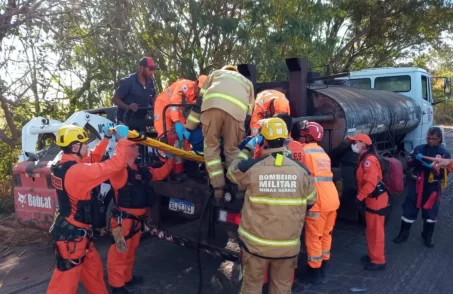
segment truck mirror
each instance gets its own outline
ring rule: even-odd
[[[444,89],[445,101],[448,102],[450,101],[451,93],[451,78],[445,78],[444,87]]]

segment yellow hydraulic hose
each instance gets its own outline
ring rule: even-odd
[[[136,142],[140,144],[160,150],[188,160],[195,161],[200,163],[204,163],[204,157],[172,146],[151,138],[146,137],[146,136],[141,134],[134,130],[129,130],[128,137],[129,140]],[[109,128],[112,133],[115,133],[115,130],[113,128]]]

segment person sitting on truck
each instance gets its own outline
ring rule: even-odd
[[[269,118],[263,122],[260,135],[249,141],[229,167],[227,176],[230,181],[246,189],[246,196],[241,212],[241,219],[238,231],[242,255],[243,271],[243,281],[241,293],[261,293],[266,270],[270,267],[270,293],[290,293],[293,282],[293,275],[300,251],[300,238],[305,218],[306,211],[315,204],[317,198],[313,179],[307,168],[300,163],[286,156],[287,149],[285,143],[288,136],[288,131],[284,121],[279,118]],[[263,140],[264,150],[261,158],[255,159],[249,159],[255,147]]]
[[[358,161],[356,175],[358,196],[356,198],[357,203],[360,208],[365,204],[366,232],[366,238],[368,249],[368,255],[362,257],[361,260],[365,265],[365,269],[371,271],[384,270],[386,266],[385,251],[385,213],[389,203],[389,196],[381,182],[383,178],[380,162],[371,139],[368,135],[364,134],[357,134],[359,135],[347,137],[348,141],[352,143],[351,148],[353,152],[358,154]]]
[[[146,209],[154,204],[154,195],[152,190],[149,185],[149,181],[161,181],[167,178],[173,168],[174,162],[174,156],[170,154],[166,154],[167,160],[163,166],[159,168],[154,168],[140,167],[135,164],[139,151],[137,144],[132,141],[128,141],[127,156],[127,166],[121,170],[116,172],[111,178],[112,187],[114,191],[115,206],[113,207],[111,221],[111,229],[114,241],[109,250],[107,260],[108,281],[112,289],[112,293],[129,293],[125,286],[131,286],[143,283],[143,277],[137,276],[133,276],[133,268],[136,250],[139,246],[141,234],[145,227]]]
[[[112,158],[99,163],[89,163],[81,159],[87,157],[88,151],[87,143],[89,139],[84,129],[74,125],[64,125],[57,131],[56,144],[62,148],[63,154],[61,158],[51,169],[51,181],[57,192],[58,200],[58,211],[50,232],[55,243],[55,251],[57,260],[55,269],[47,290],[47,294],[76,293],[80,279],[89,293],[108,294],[104,279],[102,263],[99,254],[95,248],[92,239],[93,232],[91,228],[92,218],[92,199],[91,190],[109,179],[112,175],[126,167],[126,155],[128,127],[121,125],[116,127],[118,143],[115,148],[115,152]],[[108,129],[104,129],[106,136],[110,136]]]
[[[408,161],[408,167],[413,168],[412,174],[408,179],[408,183],[409,189],[404,202],[402,206],[403,212],[401,219],[401,225],[399,234],[393,241],[398,244],[408,241],[411,226],[417,218],[417,216],[420,208],[422,212],[423,224],[423,230],[421,234],[425,245],[430,248],[434,246],[432,239],[435,225],[438,219],[439,207],[439,198],[443,187],[445,188],[447,184],[448,178],[446,169],[437,169],[433,166],[433,162],[428,162],[422,159],[424,156],[449,159],[451,156],[447,150],[440,146],[442,142],[442,130],[438,127],[432,127],[428,130],[427,137],[427,144],[423,144],[416,147],[410,154]]]
[[[127,110],[132,110],[134,119],[144,119],[149,111],[147,110],[139,110],[138,107],[148,107],[154,104],[154,100],[156,93],[153,77],[154,71],[159,69],[158,68],[151,57],[143,57],[139,63],[139,68],[137,72],[128,76],[128,77],[121,79],[112,99],[112,103],[118,107],[117,112],[117,124],[125,124],[124,117]]]
[[[252,82],[240,73],[235,66],[229,65],[211,73],[204,83],[200,93],[199,108],[194,107],[188,118],[186,125],[186,129],[193,130],[198,124],[193,121],[201,121],[203,134],[205,141],[203,153],[211,185],[214,190],[214,205],[222,205],[225,186],[224,168],[222,164],[220,139],[223,138],[223,152],[225,156],[225,168],[227,168],[236,157],[239,152],[238,146],[245,135],[245,123],[247,116],[251,115],[253,109],[254,97],[254,88]],[[199,109],[200,113],[196,113]]]
[[[284,93],[280,92],[276,90],[271,89],[269,90],[265,90],[257,94],[251,119],[250,124],[251,136],[257,135],[260,127],[259,120],[271,117],[276,114],[283,113],[290,114],[290,109],[289,102]],[[288,129],[289,131],[292,129]]]
[[[322,283],[326,278],[326,274],[329,260],[332,241],[332,233],[336,222],[337,210],[340,204],[338,192],[333,182],[333,177],[330,158],[318,143],[322,140],[324,133],[324,129],[319,123],[304,121],[301,125],[300,134],[304,142],[303,149],[300,156],[302,162],[309,170],[314,178],[318,198],[316,203],[307,213],[305,225],[305,242],[307,250],[307,258],[309,277],[308,282],[317,285]]]

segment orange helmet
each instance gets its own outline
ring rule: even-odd
[[[319,124],[315,122],[312,122],[304,121],[299,125],[301,126],[300,135],[303,136],[309,136],[313,138],[313,140],[317,141],[318,142],[322,140],[324,133],[323,127]]]
[[[207,76],[205,75],[200,75],[198,78],[198,87],[201,88],[202,88],[202,87],[205,82],[207,78]]]

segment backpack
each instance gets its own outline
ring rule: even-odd
[[[404,192],[404,175],[403,166],[400,160],[392,157],[386,157],[376,156],[378,157],[383,175],[383,180],[381,181],[388,192],[392,194],[400,194]],[[367,156],[373,155],[375,156],[377,155],[371,154]]]

